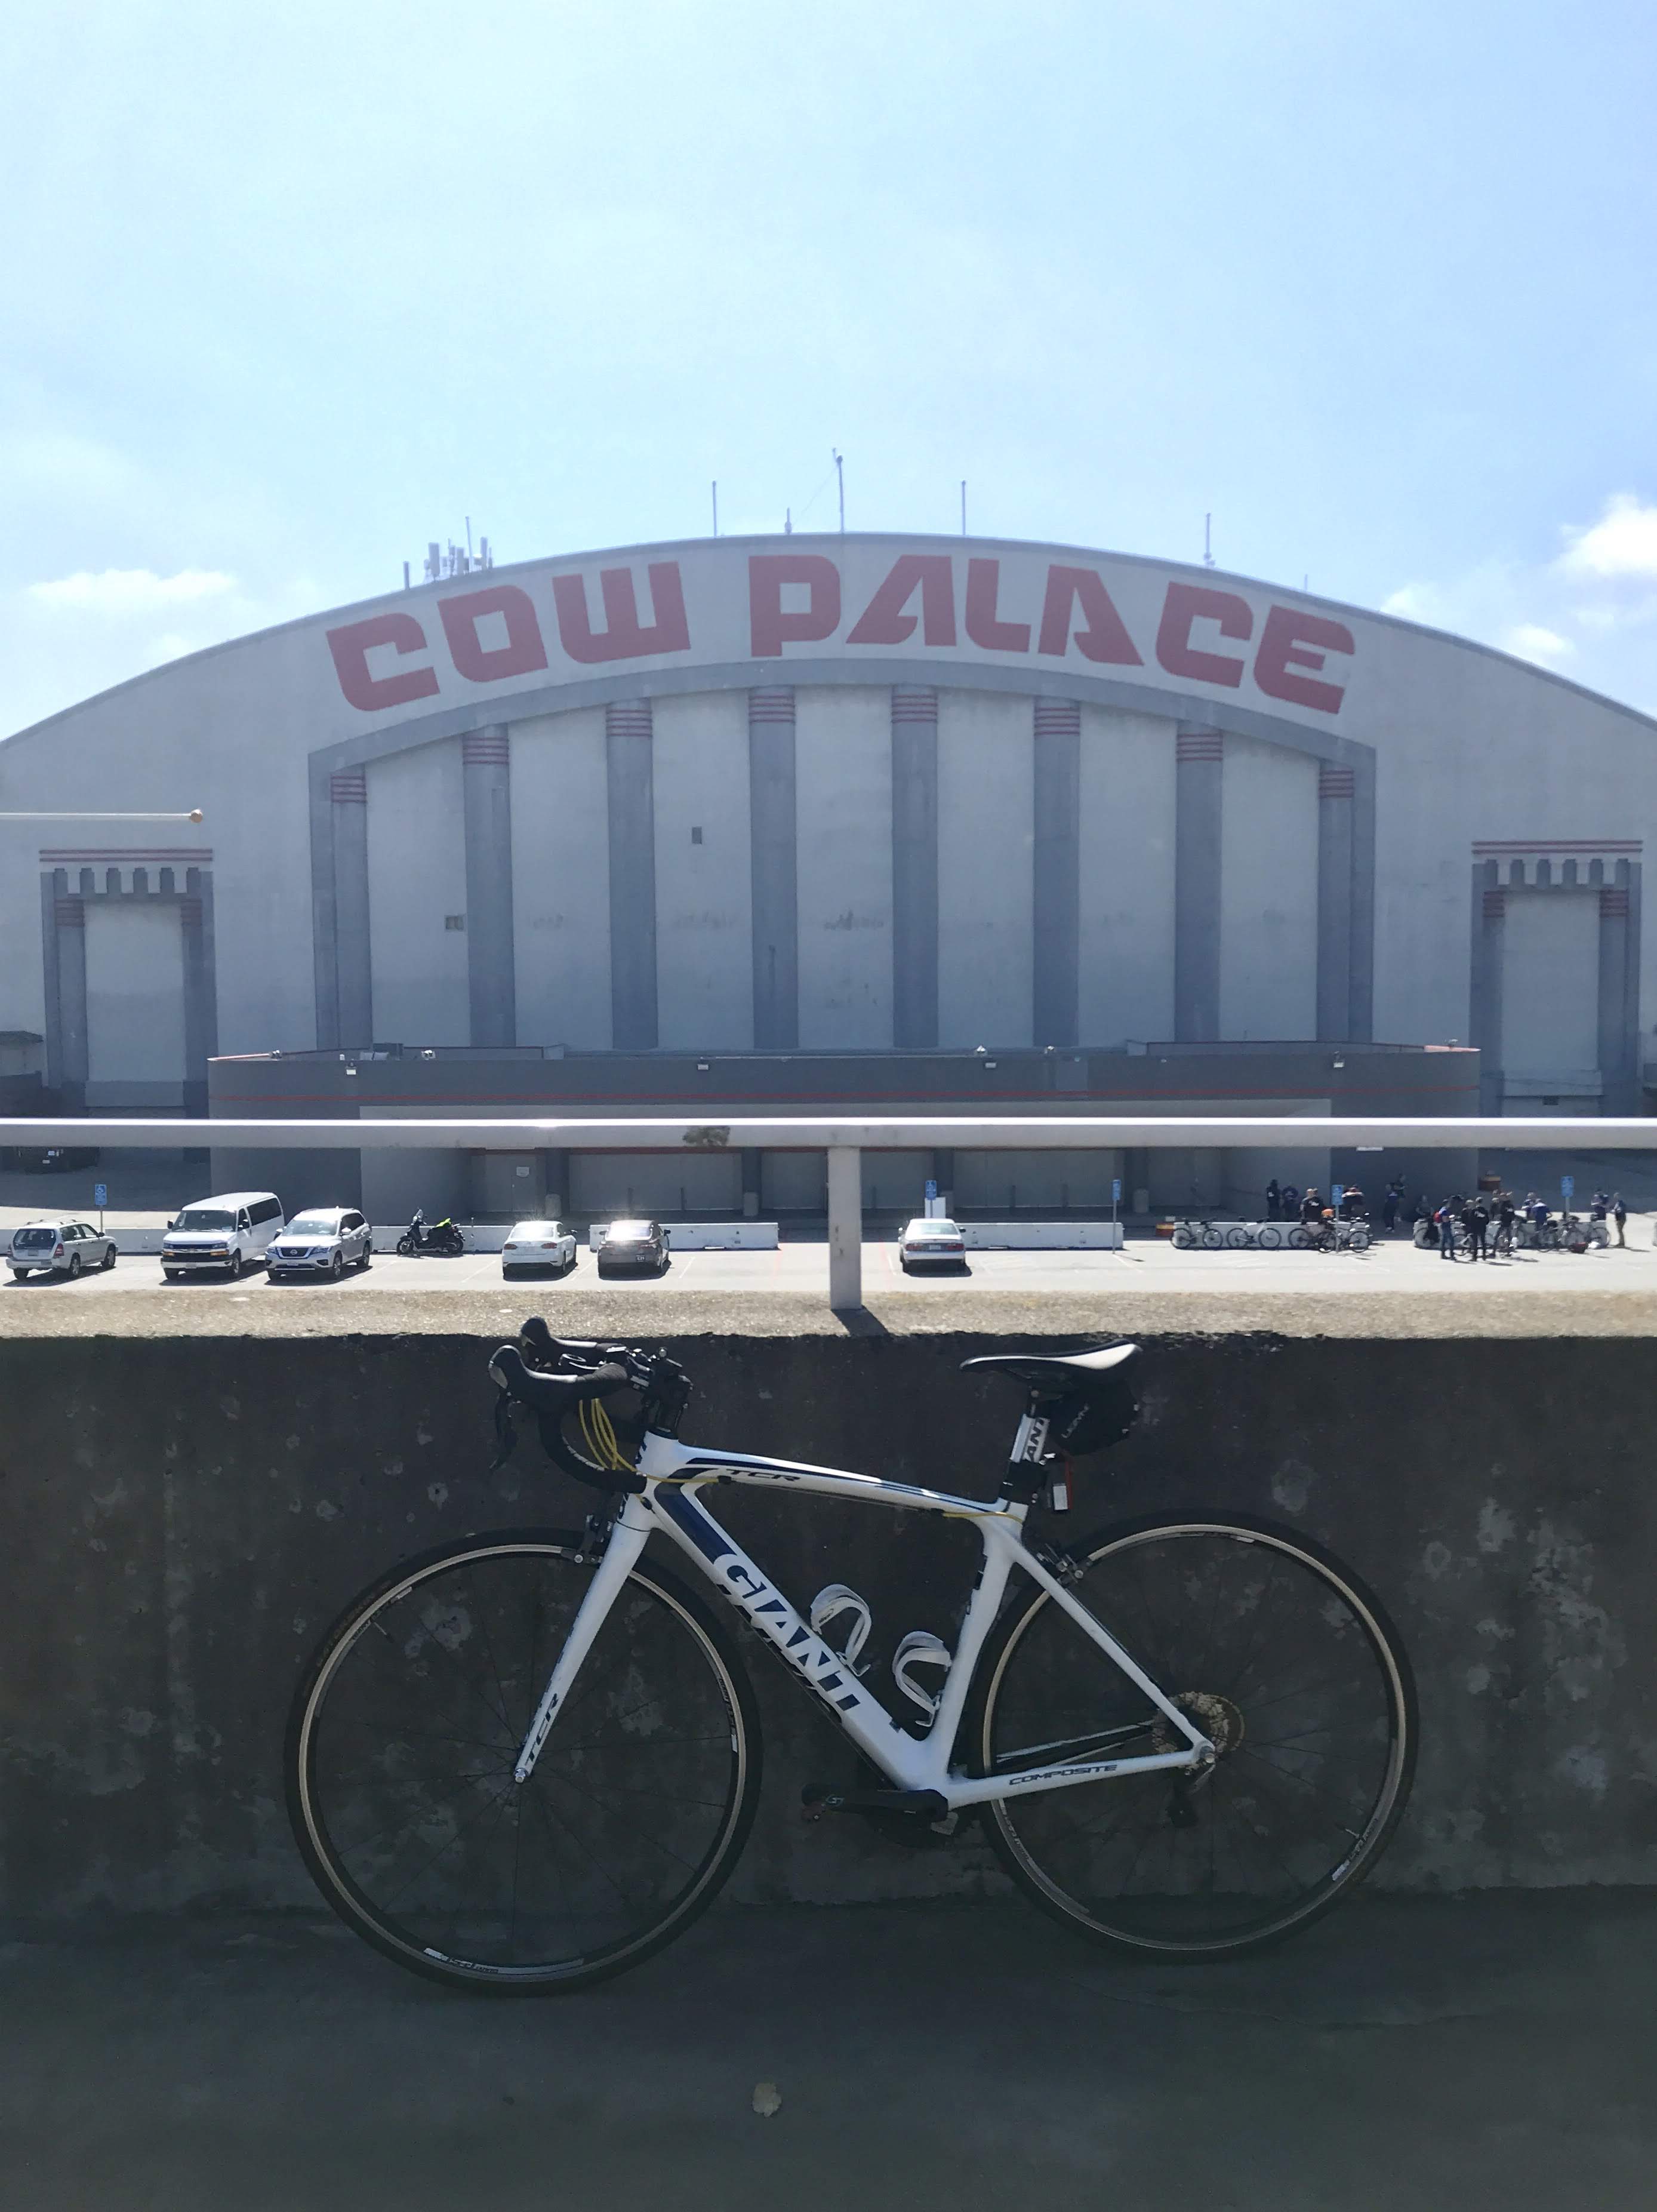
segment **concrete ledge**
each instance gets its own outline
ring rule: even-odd
[[[968,1249],[1122,1249],[1125,1243],[1121,1222],[1055,1222],[1013,1221],[959,1223],[964,1243]]]
[[[486,1343],[505,1333],[498,1316],[487,1334],[0,1343],[0,1553],[17,1565],[0,1629],[0,1911],[45,1914],[225,1900],[261,1905],[313,1904],[286,1831],[279,1765],[283,1717],[300,1664],[326,1623],[372,1574],[412,1552],[482,1527],[579,1526],[592,1501],[525,1443],[494,1474]],[[1378,1589],[1411,1652],[1421,1689],[1423,1751],[1411,1811],[1377,1878],[1395,1887],[1656,1882],[1657,1494],[1648,1479],[1657,1371],[1646,1342],[1314,1341],[1242,1335],[1147,1338],[1142,1427],[1119,1453],[1081,1466],[1074,1534],[1139,1510],[1223,1505],[1262,1514],[1326,1540]],[[847,1334],[835,1322],[805,1331],[667,1336],[695,1382],[687,1436],[990,1494],[1017,1407],[1000,1378],[958,1372],[963,1357],[1007,1346],[1008,1333]],[[852,1780],[851,1751],[759,1649],[752,1661],[769,1747],[764,1800],[737,1895],[822,1901],[981,1892],[997,1879],[976,1833],[940,1853],[898,1852],[851,1822],[800,1822],[801,1784]],[[850,1582],[872,1607],[874,1668],[916,1626],[950,1638],[977,1555],[963,1526],[732,1491],[720,1509],[797,1603],[829,1579]],[[1031,1326],[1023,1342],[1075,1340]]]

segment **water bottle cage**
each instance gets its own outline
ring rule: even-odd
[[[871,1613],[867,1602],[858,1594],[842,1583],[826,1585],[812,1601],[809,1616],[812,1632],[826,1639],[825,1631],[837,1620],[847,1613],[853,1614],[852,1625],[838,1655],[852,1674],[859,1676],[865,1673],[868,1662],[860,1666],[857,1662],[871,1628]]]

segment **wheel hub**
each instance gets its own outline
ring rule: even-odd
[[[1187,1714],[1213,1744],[1217,1758],[1225,1758],[1241,1744],[1246,1730],[1242,1713],[1232,1700],[1213,1692],[1192,1690],[1177,1694],[1171,1702]],[[1184,1748],[1184,1742],[1166,1717],[1159,1715],[1152,1728],[1152,1742],[1154,1752],[1162,1755]]]

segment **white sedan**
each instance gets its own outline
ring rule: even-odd
[[[533,1269],[551,1269],[564,1274],[575,1265],[577,1252],[576,1237],[555,1220],[535,1219],[519,1222],[511,1228],[501,1249],[502,1277]]]
[[[940,1216],[911,1220],[905,1227],[899,1240],[900,1265],[905,1273],[920,1265],[967,1267],[965,1240],[956,1223]]]
[[[367,1268],[371,1260],[372,1229],[361,1212],[349,1208],[307,1208],[289,1222],[267,1249],[267,1280],[274,1282],[290,1277],[319,1276],[337,1282],[349,1265]]]

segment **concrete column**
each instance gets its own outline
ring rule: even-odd
[[[541,1157],[545,1210],[549,1217],[561,1219],[569,1203],[569,1152],[563,1148],[549,1148],[543,1151]]]
[[[647,699],[611,703],[606,709],[606,728],[612,1029],[612,1045],[618,1049],[654,1048],[658,1042],[657,933],[653,797],[652,712]]]
[[[1631,943],[1630,891],[1626,883],[1600,890],[1599,897],[1598,1021],[1598,1055],[1601,1080],[1601,1112],[1609,1115],[1635,1114],[1639,1110],[1637,1013],[1632,1030],[1628,1022],[1629,982]]]
[[[1472,875],[1472,955],[1469,1040],[1481,1053],[1479,1112],[1485,1115],[1501,1115],[1503,1106],[1502,1041],[1502,976],[1505,930],[1505,894],[1500,887],[1496,861],[1474,862]]]
[[[829,1147],[827,1153],[829,1304],[841,1312],[862,1307],[861,1270],[862,1201],[860,1151],[856,1146]]]
[[[936,691],[927,687],[895,686],[891,694],[893,920],[893,1042],[897,1047],[926,1048],[938,1044],[938,705]]]
[[[1034,1043],[1039,1047],[1074,1045],[1078,1033],[1080,800],[1080,706],[1075,701],[1036,699],[1034,714],[1034,872],[1033,983]]]
[[[190,1115],[205,1115],[208,1110],[208,1060],[215,1047],[209,973],[206,953],[203,900],[197,884],[202,872],[191,869],[186,875],[187,890],[179,902],[183,959],[185,1035],[184,1111]]]
[[[795,694],[791,687],[754,690],[749,696],[749,728],[754,1040],[755,1049],[794,1049],[798,1043],[797,808]]]
[[[509,734],[506,725],[495,725],[462,736],[462,749],[470,1043],[474,1045],[511,1045],[516,1042],[516,1022]]]
[[[1354,893],[1354,772],[1350,768],[1319,763],[1319,806],[1316,1030],[1318,1039],[1344,1042],[1355,1039],[1352,1000]]]
[[[1179,1040],[1212,1041],[1219,1036],[1222,830],[1223,740],[1219,730],[1182,725],[1176,733],[1175,902],[1174,934],[1174,1036]]]
[[[347,1049],[367,1046],[373,1042],[372,973],[367,858],[366,769],[334,772],[329,780],[332,817],[339,1046]]]
[[[762,1185],[762,1152],[756,1148],[744,1148],[741,1156],[742,1212],[744,1218],[756,1218],[759,1212]]]
[[[66,1109],[73,1112],[85,1109],[89,1067],[84,900],[77,896],[59,896],[55,900],[55,924],[58,946],[58,1022],[62,1091]]]

